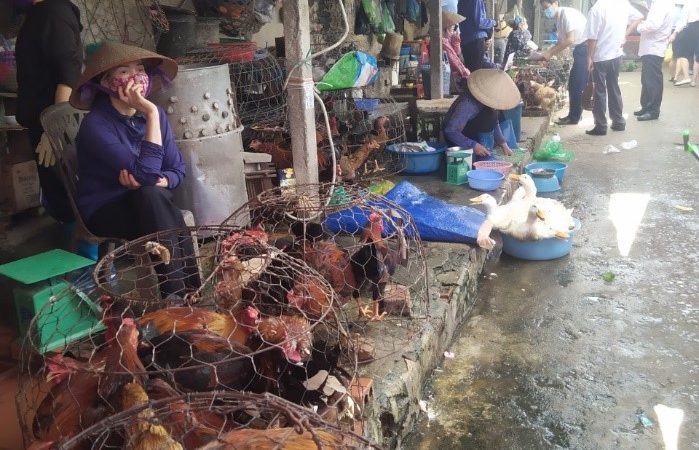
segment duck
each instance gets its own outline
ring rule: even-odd
[[[513,196],[512,202],[526,204],[527,208],[533,205],[537,207],[539,211],[539,217],[542,217],[548,226],[555,230],[571,230],[575,228],[575,223],[572,217],[573,209],[568,209],[558,200],[547,198],[537,197],[537,189],[533,179],[527,174],[518,175],[510,174],[509,179],[519,182],[520,185]]]
[[[470,199],[471,204],[480,204],[484,206],[486,210],[486,218],[492,225],[492,227],[502,232],[506,232],[511,227],[526,221],[528,205],[522,201],[510,202],[502,205],[498,205],[494,197],[488,194],[484,194]]]
[[[541,215],[541,210],[534,204],[529,207],[526,221],[511,225],[507,231],[507,234],[518,240],[526,241],[539,240],[551,238],[557,238],[563,240],[567,240],[570,236],[567,230],[555,230],[546,224]]]

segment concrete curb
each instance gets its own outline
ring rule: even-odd
[[[449,347],[459,326],[466,320],[477,298],[478,278],[489,259],[496,259],[500,256],[497,249],[489,253],[484,250],[467,245],[425,242],[425,253],[431,297],[428,317],[420,325],[421,329],[416,338],[402,353],[379,360],[362,367],[361,375],[374,379],[373,394],[365,406],[364,432],[373,442],[381,443],[384,448],[399,448],[403,439],[413,431],[421,413],[418,401],[422,399],[424,387],[433,371],[442,360],[444,351]],[[538,148],[549,127],[550,121],[550,116],[532,119],[539,119],[534,133],[528,136],[526,145],[530,152],[519,170],[531,160],[534,149]]]

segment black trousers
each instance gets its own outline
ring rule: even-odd
[[[609,114],[614,125],[625,125],[626,122],[623,116],[623,102],[618,82],[620,65],[622,58],[620,57],[615,59],[594,63],[594,68],[593,77],[595,85],[593,111],[595,126],[607,128],[607,122],[606,111],[608,102],[609,108]]]
[[[641,81],[642,87],[640,101],[642,110],[652,114],[659,114],[663,95],[663,77],[662,70],[663,58],[655,55],[644,55],[641,57],[642,65]]]
[[[61,180],[57,166],[45,167],[37,162],[37,168],[43,201],[43,205],[48,213],[56,220],[63,223],[73,223],[75,219],[70,203],[68,195]],[[29,128],[30,140],[32,149],[35,149],[38,144],[43,133],[43,128]]]
[[[173,229],[182,229],[186,227],[181,211],[174,205],[172,192],[164,188],[152,186],[144,186],[138,189],[130,191],[123,197],[98,209],[89,219],[86,224],[89,230],[98,236],[112,237],[131,240],[153,233]],[[197,289],[201,284],[191,236],[188,231],[164,233],[157,241],[171,251],[171,264],[159,264],[154,267],[158,275],[161,294],[165,298],[175,295],[181,297],[187,292]]]
[[[462,43],[461,48],[465,67],[469,69],[472,72],[481,68],[483,64],[485,49],[485,38],[480,38],[466,43]]]

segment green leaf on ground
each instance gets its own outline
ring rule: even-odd
[[[616,277],[614,273],[609,271],[602,274],[601,275],[602,279],[606,282],[610,282],[614,281],[615,277]]]

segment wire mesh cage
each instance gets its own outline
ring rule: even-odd
[[[320,182],[332,181],[333,171],[330,140],[328,136],[332,137],[336,153],[336,171],[339,165],[338,180],[364,184],[399,173],[405,168],[406,163],[405,156],[399,152],[391,151],[391,146],[396,143],[405,141],[405,128],[403,119],[407,113],[407,107],[397,103],[391,98],[364,98],[362,89],[321,93],[321,97],[328,114],[330,129],[327,128],[321,107],[316,101],[316,136]],[[259,123],[252,126],[250,139],[247,145],[248,151],[266,153],[270,154],[278,170],[293,167],[293,162],[288,121]]]
[[[286,94],[283,88],[284,82],[284,71],[274,56],[264,49],[256,49],[255,43],[247,42],[212,45],[206,48],[192,50],[186,55],[177,59],[178,64],[229,64],[232,88],[234,92],[241,123],[246,126],[262,122],[273,122],[283,120],[286,106]]]
[[[147,383],[160,378],[181,392],[236,390],[274,393],[295,403],[313,407],[321,411],[331,407],[344,411],[346,397],[331,398],[335,392],[348,392],[356,373],[356,353],[347,347],[353,344],[331,285],[305,263],[267,244],[269,238],[262,230],[237,231],[230,227],[208,227],[155,233],[116,249],[99,262],[92,279],[58,293],[31,322],[22,351],[22,384],[17,402],[27,442],[34,439],[51,441],[80,433],[105,414],[119,412],[119,390],[131,380]],[[168,301],[157,300],[169,289]],[[175,295],[172,286],[182,290]]]
[[[180,394],[165,381],[157,379],[145,384],[133,382],[124,385],[120,393],[120,410],[85,429],[80,433],[65,440],[53,448],[64,450],[88,448],[95,449],[189,449],[212,450],[218,449],[257,450],[287,448],[310,449],[359,449],[378,448],[367,439],[351,431],[340,422],[330,421],[313,411],[269,394],[259,394],[239,392],[227,392]]]
[[[522,96],[524,103],[523,116],[545,116],[565,98],[567,85],[567,79],[570,68],[570,63],[565,61],[549,61],[548,66],[525,66],[517,68],[513,78]]]
[[[335,186],[328,183],[317,185],[300,185],[266,191],[231,215],[225,224],[261,228],[275,238],[277,247],[303,261],[318,272],[333,288],[342,307],[352,347],[359,361],[367,361],[393,354],[421,333],[420,323],[427,313],[429,298],[425,259],[422,245],[415,225],[409,213],[395,203],[356,185]],[[295,289],[291,301],[303,308],[312,303],[311,296],[302,289]]]

